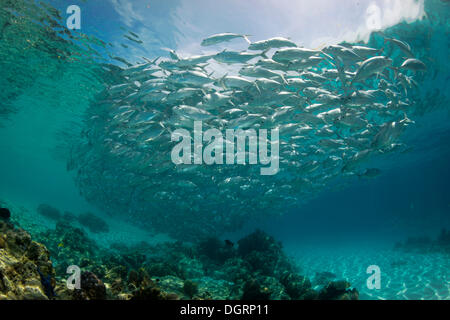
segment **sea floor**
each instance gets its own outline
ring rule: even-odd
[[[311,279],[315,278],[317,272],[331,272],[336,276],[333,280],[345,279],[360,292],[360,299],[367,300],[383,299],[392,300],[450,300],[450,255],[443,253],[409,253],[393,249],[394,245],[381,247],[360,245],[357,249],[347,245],[332,247],[320,246],[300,247],[296,244],[288,243],[283,245],[286,252],[300,267],[301,273]],[[143,229],[102,216],[109,225],[110,232],[98,234],[86,231],[89,235],[98,245],[106,247],[115,242],[130,244],[136,244],[145,239],[148,244],[154,244],[172,240],[165,236],[152,234]],[[0,205],[10,208],[13,213],[12,219],[18,223],[21,227],[33,234],[55,228],[55,221],[39,215],[32,206],[20,204],[2,199]],[[367,280],[371,274],[366,273],[367,267],[373,265],[379,266],[381,273],[381,289],[368,289]]]
[[[97,233],[91,232],[87,229],[83,228],[90,238],[96,242],[99,246],[108,247],[113,243],[123,243],[129,245],[139,244],[144,238],[148,244],[155,244],[168,241],[174,241],[167,236],[162,234],[154,234],[144,228],[140,228],[128,223],[126,223],[101,214],[101,218],[109,225],[109,232],[105,233]],[[14,201],[0,197],[0,205],[9,208],[13,213],[12,220],[16,222],[24,229],[32,234],[45,231],[49,229],[55,229],[56,221],[40,215],[36,211],[37,205]],[[73,227],[80,227],[75,221]]]
[[[392,249],[378,248],[361,248],[357,250],[352,250],[348,248],[339,248],[314,250],[310,248],[306,249],[290,248],[286,247],[287,253],[292,256],[301,267],[302,273],[310,278],[314,278],[316,272],[333,272],[338,279],[347,279],[360,293],[360,299],[367,300],[381,299],[392,300],[450,300],[450,255],[442,253],[407,253]],[[367,274],[367,267],[371,265],[376,265],[380,267],[381,283],[381,289],[368,289],[367,280],[372,273]]]

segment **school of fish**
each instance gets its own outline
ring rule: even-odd
[[[248,50],[236,51],[222,48],[213,54],[184,57],[169,49],[169,58],[158,58],[122,69],[112,71],[117,81],[100,95],[86,117],[83,135],[86,139],[78,148],[72,161],[77,170],[77,183],[84,196],[111,214],[119,213],[140,225],[184,239],[192,239],[236,230],[251,218],[262,218],[268,214],[282,214],[301,205],[325,189],[339,186],[350,177],[372,178],[380,174],[380,170],[366,165],[372,157],[409,150],[401,141],[403,131],[415,122],[410,118],[416,105],[409,95],[421,84],[416,78],[427,72],[427,65],[414,56],[414,49],[402,40],[385,37],[383,46],[376,48],[363,44],[354,45],[343,43],[313,50],[299,46],[289,39],[279,37],[253,42],[245,35],[225,33],[205,38],[200,45],[209,50],[230,42],[248,44]],[[192,132],[194,121],[202,121],[204,129],[215,128],[222,132],[228,129],[279,129],[279,173],[265,177],[259,174],[260,165],[174,164],[171,160],[171,150],[177,142],[171,141],[171,132],[182,127]],[[215,68],[218,64],[225,72],[219,73]]]

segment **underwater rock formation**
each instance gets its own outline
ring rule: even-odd
[[[16,229],[10,224],[0,221],[0,300],[9,299],[45,300],[51,298],[52,289],[55,284],[54,279],[54,271],[49,252],[44,245],[31,240],[30,234],[21,229]]]
[[[351,284],[346,281],[334,281],[336,282],[331,282],[319,292],[318,299],[323,300],[355,300],[359,299],[359,292],[355,289],[351,289]]]
[[[61,222],[69,223],[78,222],[82,226],[86,228],[90,231],[94,233],[104,233],[109,232],[109,227],[107,223],[102,219],[94,214],[89,212],[78,215],[71,212],[66,211],[62,214],[60,210],[51,206],[47,204],[40,204],[37,209],[37,212],[41,215],[45,217],[58,222],[63,221]]]
[[[81,290],[74,290],[74,300],[102,300],[106,299],[106,289],[105,285],[95,274],[91,272],[86,271],[81,274]]]
[[[0,206],[0,219],[6,220],[10,220],[9,219],[11,216],[10,210],[6,208],[1,208]]]
[[[98,260],[97,254],[98,248],[94,241],[88,238],[87,234],[82,229],[74,227],[67,222],[59,221],[56,225],[55,229],[49,229],[36,235],[36,239],[46,245],[51,254],[57,274],[65,274],[66,270],[69,265],[80,265],[80,267],[85,267],[91,263],[89,261]]]
[[[91,232],[96,233],[104,233],[109,232],[109,227],[105,221],[97,216],[91,213],[85,213],[78,216],[78,222],[82,225],[88,228]]]
[[[243,260],[246,261],[252,272],[259,272],[265,275],[275,275],[279,277],[286,272],[292,272],[296,271],[294,266],[283,252],[281,243],[276,241],[273,237],[260,230],[256,230],[256,231],[238,241],[238,253]]]
[[[68,222],[73,222],[77,220],[77,216],[74,213],[67,211],[66,210],[62,216],[62,220]]]
[[[314,282],[319,285],[325,285],[329,282],[336,278],[336,276],[334,273],[328,272],[324,271],[326,272],[316,272],[314,279]]]
[[[198,284],[195,282],[191,280],[186,280],[184,283],[183,287],[183,291],[187,296],[191,298],[198,293]]]
[[[0,221],[0,297],[6,299],[104,300],[109,299],[133,300],[150,299],[160,300],[183,299],[236,299],[253,300],[282,299],[358,299],[357,291],[344,281],[326,282],[318,290],[312,288],[310,280],[298,273],[298,268],[285,254],[280,243],[263,231],[258,230],[239,240],[235,246],[232,242],[209,238],[194,244],[179,242],[169,242],[152,245],[143,242],[135,245],[114,244],[109,248],[102,247],[88,237],[82,229],[74,227],[66,221],[59,220],[54,228],[36,234],[36,238],[44,244],[32,241],[30,235],[21,229],[16,229],[10,224]],[[78,265],[81,270],[81,289],[69,290],[65,282],[67,275],[66,270],[69,265]]]
[[[267,287],[263,287],[258,281],[259,280],[252,279],[244,283],[242,298],[241,296],[242,301],[243,300],[269,300],[271,295],[270,291]]]
[[[283,285],[287,294],[293,299],[299,299],[304,298],[305,294],[311,290],[311,284],[310,280],[305,277],[295,273],[285,272],[285,274],[281,277],[280,281]]]
[[[407,252],[426,253],[435,252],[439,252],[450,253],[450,230],[443,228],[435,240],[427,236],[413,237],[409,237],[403,242],[399,242],[395,244],[395,249]]]
[[[40,204],[37,209],[37,212],[43,216],[53,220],[59,220],[61,217],[61,212],[57,209],[47,204]]]
[[[218,238],[210,237],[198,243],[197,249],[199,253],[212,261],[220,264],[233,257],[236,253],[231,243],[232,242],[222,241]]]

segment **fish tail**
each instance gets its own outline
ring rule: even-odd
[[[268,59],[268,56],[266,55],[267,53],[270,49],[266,49],[260,54],[263,58]]]
[[[259,93],[260,95],[261,93],[261,91],[257,83],[258,82],[255,82],[255,86]]]
[[[248,42],[248,44],[251,44],[251,42],[248,37],[252,35],[243,35],[242,38],[243,36],[244,40]]]
[[[226,78],[227,74],[227,72],[223,77],[218,80],[219,85],[225,90],[227,90],[227,88],[225,84],[224,79]]]
[[[160,56],[159,56],[153,60],[149,61],[150,65],[156,65],[156,63],[160,58]]]

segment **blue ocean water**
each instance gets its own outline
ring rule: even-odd
[[[234,1],[219,6],[223,19],[204,14],[214,6],[205,0],[192,3],[185,1],[76,1],[81,10],[81,30],[66,29],[66,9],[72,1],[2,1],[0,21],[0,151],[0,202],[13,210],[13,219],[33,235],[52,230],[59,221],[39,213],[38,205],[48,204],[62,212],[67,211],[79,216],[87,211],[105,221],[109,232],[97,232],[85,224],[86,233],[105,249],[115,243],[133,245],[143,241],[153,244],[175,240],[191,243],[214,236],[234,242],[259,228],[283,243],[286,253],[293,257],[305,275],[313,279],[317,272],[329,271],[351,283],[364,299],[450,299],[449,243],[436,242],[442,230],[450,230],[450,176],[448,161],[450,155],[449,96],[449,2],[439,0],[412,1],[407,4],[424,11],[413,18],[388,20],[384,26],[360,39],[319,21],[328,19],[330,2],[322,1],[315,7],[309,4],[291,11],[308,9],[312,16],[295,26],[285,2],[262,8],[254,3],[241,5]],[[148,79],[132,78],[131,66],[155,61],[169,61],[171,48],[183,57],[200,54],[215,54],[224,50],[244,50],[248,44],[240,38],[216,47],[201,48],[200,40],[212,34],[231,31],[249,35],[251,42],[281,35],[317,51],[336,43],[365,45],[382,50],[398,68],[408,55],[386,39],[398,39],[408,44],[415,57],[426,65],[426,71],[403,71],[416,82],[403,93],[396,87],[398,97],[381,101],[384,105],[395,100],[407,101],[405,106],[398,105],[382,116],[367,112],[363,116],[367,130],[381,127],[383,123],[400,122],[406,116],[414,122],[401,133],[350,170],[345,169],[357,153],[368,148],[346,150],[345,146],[317,148],[324,138],[318,135],[311,138],[313,151],[302,147],[309,140],[284,140],[284,148],[297,152],[297,157],[285,156],[290,162],[280,162],[281,172],[274,176],[263,177],[251,167],[173,167],[167,142],[161,138],[177,127],[190,127],[173,117],[168,102],[150,116],[152,103],[131,96]],[[337,11],[332,21],[349,30],[364,15],[370,2],[354,1]],[[132,128],[119,107],[129,106],[146,121],[154,127],[145,130],[150,146],[143,144],[139,124]],[[371,291],[366,285],[366,267],[380,265],[383,287]],[[317,150],[341,157],[339,164],[307,171],[304,166],[325,163]],[[234,88],[235,102],[230,108],[250,108],[247,92]],[[214,73],[206,73],[217,80],[235,67],[209,61]],[[378,76],[360,86],[360,90],[381,86]],[[329,86],[344,98],[346,89],[337,80]],[[389,69],[382,79],[396,80],[401,69]],[[284,13],[287,18],[271,17],[271,6]],[[176,72],[168,68],[153,79],[168,77]],[[117,94],[112,91],[126,81],[131,85]],[[360,65],[352,64],[347,70],[353,78]],[[340,134],[347,138],[355,133],[345,127]],[[264,109],[255,109],[261,117],[270,118]],[[317,97],[303,102],[308,106],[319,101]],[[401,13],[415,11],[404,4]],[[211,108],[206,111],[219,118],[218,111]],[[368,175],[366,169],[378,169],[374,176]],[[164,87],[169,93],[180,88]],[[263,105],[269,97],[256,102]],[[266,18],[264,26],[256,22]],[[338,132],[334,121],[331,130]],[[306,22],[311,31],[304,31]]]

